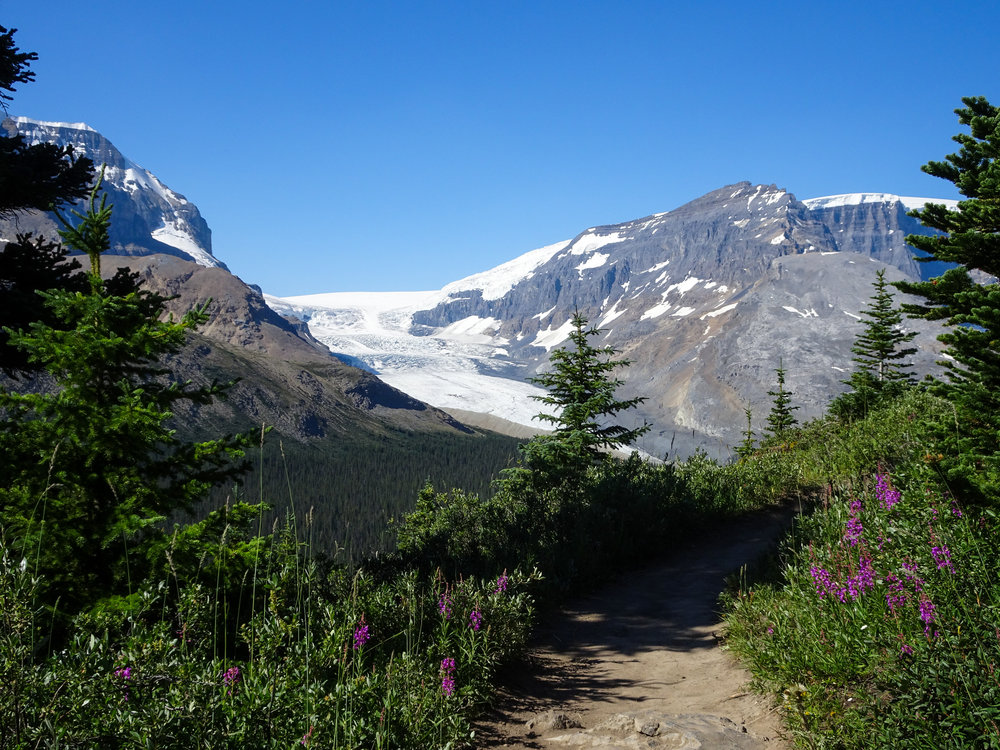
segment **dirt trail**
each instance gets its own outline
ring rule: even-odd
[[[568,606],[540,628],[524,668],[510,677],[494,708],[476,728],[479,748],[641,748],[767,750],[791,747],[781,736],[779,716],[765,699],[746,692],[749,676],[719,644],[720,621],[716,601],[725,577],[756,558],[788,527],[795,512],[791,508],[767,510],[742,521],[727,524],[675,551],[665,561],[625,577]]]

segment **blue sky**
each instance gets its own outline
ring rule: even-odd
[[[213,231],[214,253],[242,278],[280,296],[323,292],[432,289],[599,224],[615,223],[674,208],[724,185],[744,180],[777,185],[802,198],[861,191],[954,198],[952,185],[921,173],[919,165],[952,152],[961,96],[982,95],[1000,103],[1000,4],[989,2],[705,2],[439,2],[173,1],[169,3],[56,0],[5,5],[0,24],[18,28],[18,46],[38,53],[35,83],[19,87],[10,113],[46,120],[86,122],[109,138],[121,151],[198,205]]]

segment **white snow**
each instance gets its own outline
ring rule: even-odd
[[[783,233],[770,240],[770,244],[775,245],[781,244],[786,239]]]
[[[654,273],[664,268],[670,264],[670,260],[666,260],[666,261],[659,263],[648,269],[643,273]]]
[[[671,304],[664,302],[647,309],[641,316],[640,320],[653,319],[661,316],[667,312],[672,308]]]
[[[589,232],[572,244],[571,253],[577,255],[593,252],[607,245],[622,242],[628,238],[619,232],[615,232],[605,235],[597,235],[592,228]]]
[[[598,325],[599,328],[604,328],[627,311],[628,309],[618,310],[618,305],[619,299],[611,309],[605,313]]]
[[[441,291],[448,294],[471,290],[480,290],[484,299],[489,300],[498,299],[502,297],[519,282],[530,277],[535,269],[569,246],[571,240],[567,240],[530,251],[514,259],[489,270],[475,274],[448,284]]]
[[[900,202],[907,210],[922,209],[927,202],[942,204],[953,210],[958,207],[958,200],[901,196],[887,193],[851,193],[807,199],[802,201],[811,210],[859,205],[863,204]]]
[[[687,278],[683,281],[669,286],[664,293],[664,297],[671,292],[676,290],[679,296],[683,296],[683,294],[695,287],[702,279],[692,276]]]
[[[336,353],[355,357],[374,370],[383,381],[429,404],[442,408],[458,408],[493,415],[522,424],[540,427],[532,418],[543,409],[530,395],[545,395],[544,390],[525,382],[497,376],[488,370],[498,353],[506,355],[503,339],[493,334],[500,322],[472,315],[424,337],[408,333],[415,310],[433,308],[444,296],[441,290],[417,292],[346,292],[281,298],[265,295],[266,302],[277,312],[306,320],[313,335]]]
[[[851,313],[845,310],[844,313],[849,316],[857,320],[861,320],[860,316],[853,313]]]
[[[790,306],[783,306],[783,309],[789,312],[795,313],[804,318],[814,317],[818,317],[818,315],[814,309],[806,310],[805,312],[801,311],[794,307]]]
[[[558,328],[554,329],[550,327],[545,330],[539,330],[531,345],[544,348],[548,351],[557,346],[568,337],[573,328],[572,319],[568,319],[563,325]]]
[[[676,311],[670,314],[673,317],[685,317],[695,311],[695,308],[691,307],[681,307]]]
[[[508,343],[506,340],[495,338],[493,334],[502,325],[499,320],[492,318],[481,318],[477,316],[470,316],[453,323],[439,331],[436,336],[443,339],[462,342],[482,344],[499,343]]]
[[[539,321],[543,320],[548,317],[556,310],[556,306],[554,306],[547,311],[531,316],[535,319],[538,319]]]
[[[220,265],[219,261],[201,247],[184,227],[182,221],[174,220],[155,230],[151,234],[152,238],[178,249],[192,257],[198,264],[209,267],[216,267]]]
[[[704,314],[699,318],[703,320],[707,317],[715,317],[719,315],[723,314],[735,308],[738,303],[732,303],[722,307]]]
[[[588,258],[576,267],[582,279],[583,275],[583,271],[589,269],[598,268],[606,264],[610,256],[608,253],[595,253]]]
[[[30,125],[34,125],[51,128],[64,128],[80,130],[91,132],[97,132],[96,130],[85,123],[81,122],[73,123],[46,121],[37,120],[21,116],[14,116],[10,119],[19,124]]]

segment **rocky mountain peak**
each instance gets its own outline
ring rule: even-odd
[[[72,146],[76,155],[90,158],[98,170],[105,165],[103,188],[109,195],[109,202],[114,205],[114,219],[111,230],[112,255],[140,256],[157,253],[175,256],[209,267],[226,267],[212,253],[211,231],[196,206],[180,194],[167,187],[154,175],[126,157],[104,136],[84,123],[45,122],[22,117],[8,117],[1,123],[8,136],[22,135],[29,144],[48,142]],[[13,231],[32,231],[51,238],[57,237],[58,224],[54,216],[36,212],[19,218],[16,229],[0,223],[0,232],[5,237],[13,237]]]

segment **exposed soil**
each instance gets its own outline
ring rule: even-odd
[[[747,691],[750,676],[720,644],[721,625],[717,601],[726,577],[765,552],[791,523],[793,508],[770,509],[722,526],[666,555],[664,561],[627,575],[563,609],[541,625],[524,664],[510,672],[495,706],[476,727],[479,748],[706,748],[775,749],[791,747],[782,734],[779,712],[764,698]]]

